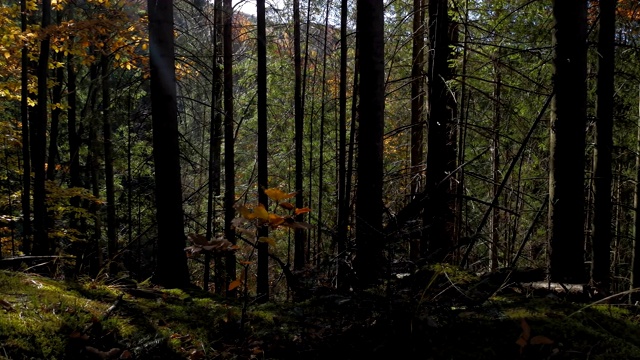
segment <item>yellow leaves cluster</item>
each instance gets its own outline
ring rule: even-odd
[[[286,193],[276,188],[264,189],[265,194],[281,208],[289,211],[289,215],[281,215],[274,212],[269,212],[264,204],[258,204],[253,206],[237,205],[236,210],[241,216],[233,221],[233,225],[236,230],[249,236],[253,236],[254,232],[243,227],[242,225],[248,222],[252,226],[256,228],[263,226],[268,226],[272,229],[284,228],[301,229],[309,229],[313,227],[310,224],[295,220],[295,216],[307,213],[311,211],[308,207],[302,208],[297,208],[291,203],[283,201],[294,197],[297,193]],[[275,239],[270,237],[260,237],[256,241],[275,246]]]

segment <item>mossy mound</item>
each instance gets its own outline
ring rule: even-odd
[[[300,303],[273,303],[261,305],[249,302],[219,298],[201,291],[167,290],[142,286],[128,288],[91,282],[64,282],[24,273],[0,271],[0,358],[19,359],[299,359],[421,358],[426,359],[640,359],[640,331],[638,310],[633,306],[606,304],[578,304],[561,297],[504,292],[481,302],[461,303],[431,282],[427,291],[408,296],[399,289],[343,294],[327,292]]]

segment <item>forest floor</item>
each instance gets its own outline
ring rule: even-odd
[[[0,359],[324,359],[367,359],[371,358],[412,359],[640,359],[640,307],[614,303],[615,298],[596,300],[580,295],[528,288],[508,281],[506,277],[482,278],[447,267],[433,267],[429,270],[373,290],[340,294],[328,289],[318,289],[308,300],[297,302],[275,302],[259,305],[249,301],[224,299],[201,291],[164,290],[142,283],[135,287],[91,281],[63,281],[20,272],[0,271]]]

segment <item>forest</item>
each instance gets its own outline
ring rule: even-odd
[[[225,1],[221,0],[0,0],[0,312],[0,359],[80,359],[359,358],[363,356],[423,356],[429,359],[587,359],[640,359],[640,129],[640,6],[635,0],[339,0]]]

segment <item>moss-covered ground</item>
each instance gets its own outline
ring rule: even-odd
[[[216,297],[201,291],[164,290],[141,284],[134,290],[115,285],[109,286],[90,281],[60,281],[18,272],[0,271],[0,358],[13,359],[349,359],[387,358],[392,359],[640,359],[640,311],[635,306],[576,301],[562,295],[507,290],[482,298],[482,290],[467,285],[475,280],[448,278],[443,282],[427,280],[408,289],[398,286],[344,295],[329,291],[319,292],[304,302],[275,302],[261,305]]]

